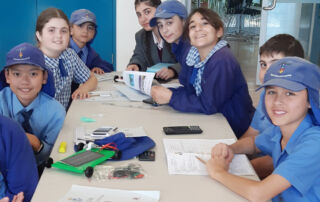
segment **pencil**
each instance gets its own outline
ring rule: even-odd
[[[201,158],[197,156],[195,156],[201,163],[206,164],[206,161]]]

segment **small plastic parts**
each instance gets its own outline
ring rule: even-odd
[[[101,165],[95,167],[95,170],[93,178],[98,180],[115,179],[140,179],[145,177],[146,175],[141,166],[141,165],[133,163],[130,163],[130,164],[123,166],[115,167],[111,166],[107,166]]]

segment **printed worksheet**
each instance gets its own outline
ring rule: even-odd
[[[211,158],[211,148],[215,145],[219,143],[231,144],[235,142],[235,139],[222,139],[218,140],[204,139],[163,139],[166,154],[167,158],[168,170],[169,174],[197,175],[208,175],[205,165],[196,158],[197,156],[201,158],[206,161]],[[246,156],[242,154],[238,154],[234,156],[229,168],[229,172],[238,175],[254,175],[253,169]]]
[[[139,91],[140,91],[145,94],[150,95],[150,93],[154,76],[155,76],[155,73],[148,72],[130,71],[124,71],[123,74],[123,80],[126,85]]]
[[[72,185],[71,189],[66,194],[63,198],[58,201],[59,202],[101,202],[111,201],[114,202],[137,202],[135,201],[144,202],[158,202],[160,197],[160,191],[131,191],[114,189],[110,189],[94,187],[76,185]]]

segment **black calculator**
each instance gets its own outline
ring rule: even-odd
[[[199,126],[172,126],[168,127],[163,127],[163,131],[164,131],[166,135],[171,135],[188,134],[201,134],[203,132]]]
[[[138,157],[140,161],[155,161],[155,151],[146,151],[142,153],[138,156]]]

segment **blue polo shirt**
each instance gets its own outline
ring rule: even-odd
[[[24,192],[24,201],[27,202],[31,201],[32,196],[36,188],[38,181],[38,173],[35,160],[31,146],[23,130],[17,123],[10,119],[0,115],[0,171],[6,184],[6,190],[4,195],[9,197],[11,202],[14,195],[18,194],[20,192]],[[0,179],[0,184],[4,182]]]
[[[260,99],[255,112],[252,120],[250,126],[256,130],[260,132],[259,133],[263,132],[265,129],[271,127],[269,126],[274,126],[271,122],[267,117],[265,114],[262,105],[263,107],[263,101],[265,96],[265,90],[263,90],[260,95]]]
[[[81,50],[78,46],[74,41],[72,37],[70,37],[70,41],[69,43],[71,48],[75,50],[75,51],[79,56],[79,52],[82,51],[81,57],[80,57],[82,61],[86,64],[88,55],[88,49],[86,44]]]
[[[24,107],[20,102],[16,96],[9,87],[6,87],[0,91],[0,114],[7,117],[11,118],[21,124],[24,120],[24,119],[21,113],[23,111],[28,111],[34,109],[29,122],[35,136],[42,142],[44,146],[40,153],[35,155],[38,165],[47,160],[50,154],[51,150],[60,131],[63,125],[66,113],[64,107],[56,100],[45,93],[40,91],[38,95],[28,106]]]
[[[282,152],[280,143],[282,136],[279,127],[272,127],[267,129],[261,134],[256,137],[255,142],[256,146],[263,152],[273,157],[274,170],[273,173],[282,176],[290,182],[291,186],[273,199],[273,201],[279,201],[281,197],[286,201],[300,202],[301,201],[309,201],[313,202],[320,201],[320,127],[313,125],[311,116],[308,114],[301,123],[292,135],[286,146]]]

